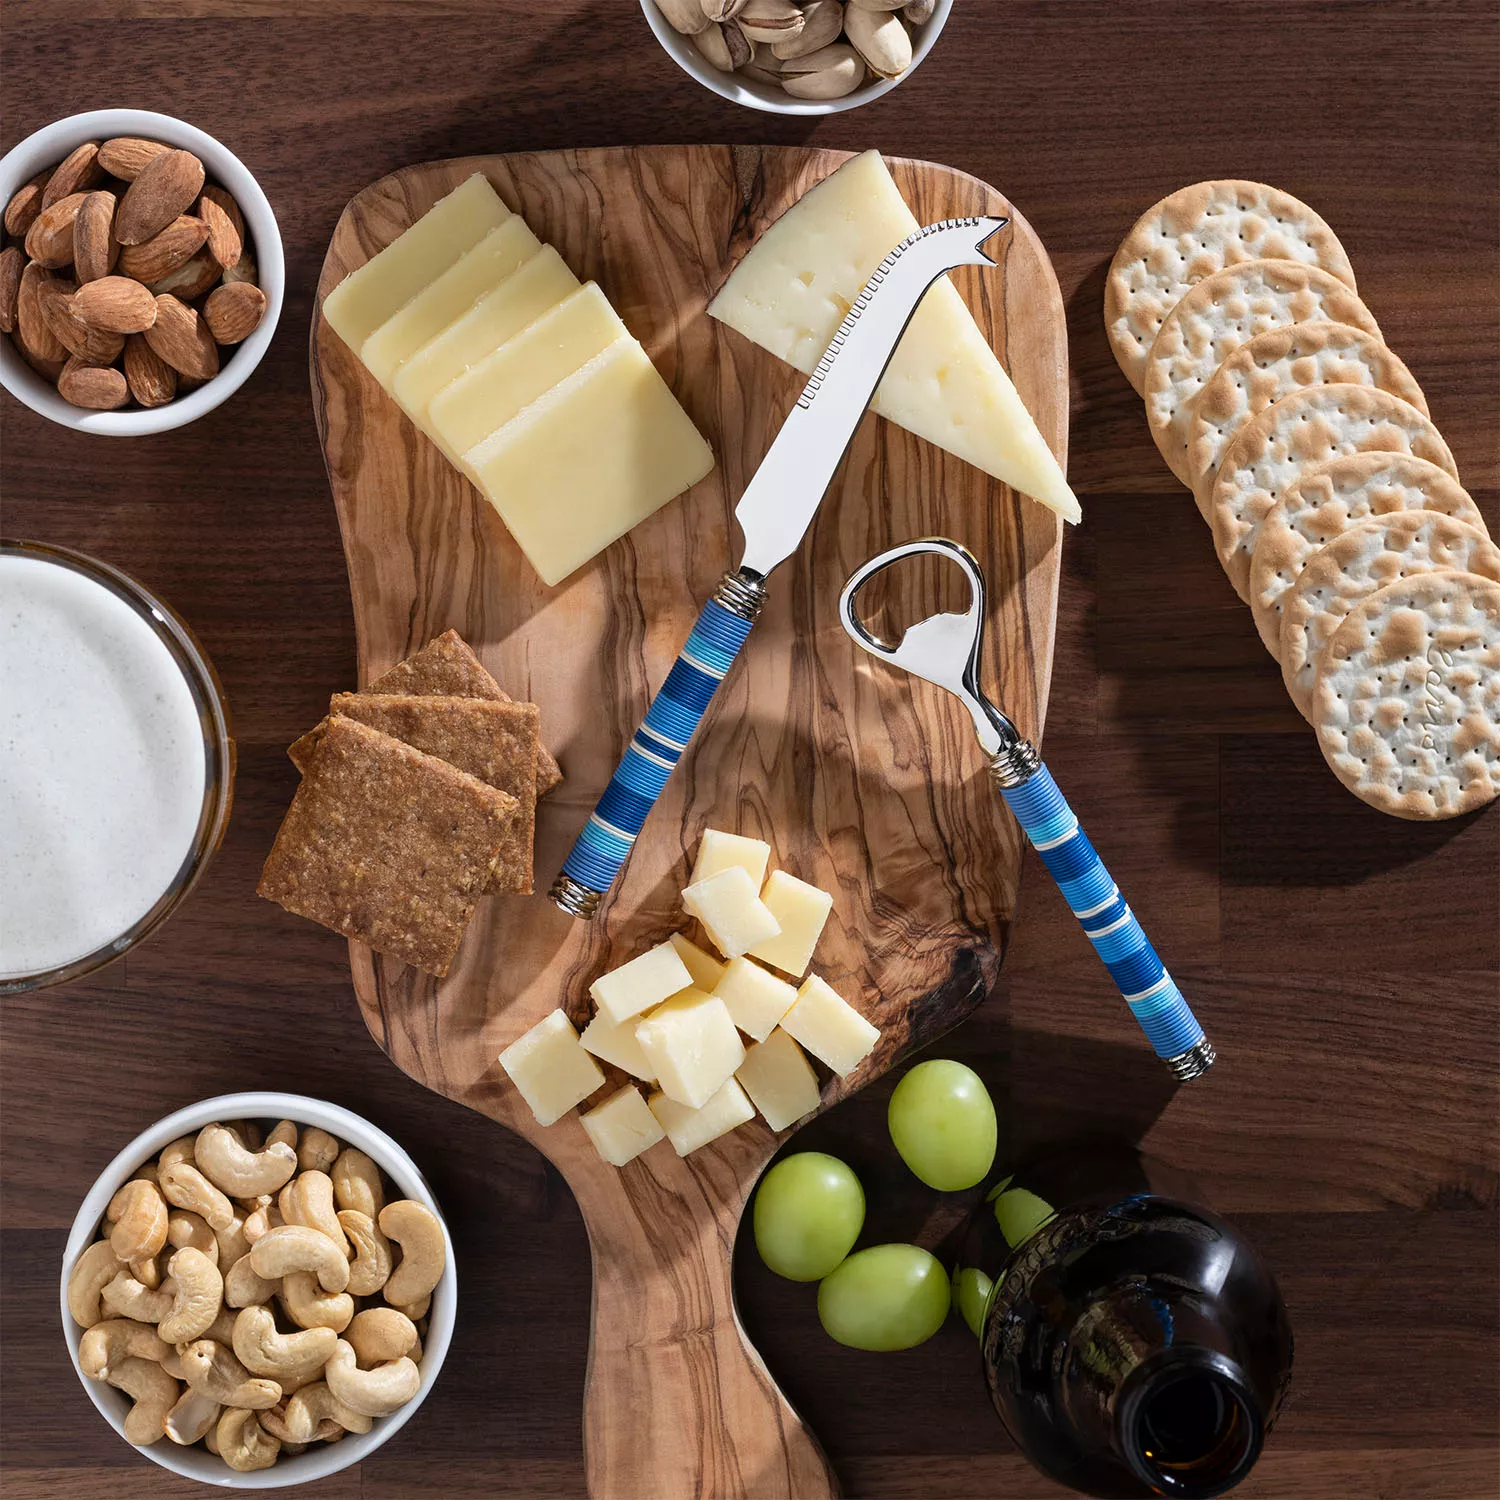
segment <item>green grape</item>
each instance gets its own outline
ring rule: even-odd
[[[950,1304],[949,1279],[940,1262],[926,1250],[910,1244],[885,1244],[855,1252],[822,1281],[818,1293],[818,1314],[824,1330],[838,1342],[852,1348],[874,1351],[904,1350],[920,1344],[937,1332],[948,1315]]]
[[[977,1185],[988,1173],[994,1161],[997,1137],[996,1112],[981,1078],[967,1066],[952,1060],[931,1059],[907,1071],[892,1094],[888,1108],[888,1123],[892,1140],[905,1163],[924,1184],[939,1191],[961,1191]]]
[[[1010,1188],[994,1199],[993,1210],[996,1221],[1008,1245],[1013,1249],[1017,1248],[1054,1217],[1055,1211],[1050,1204],[1025,1188]]]
[[[863,1227],[866,1197],[857,1176],[843,1161],[823,1153],[805,1152],[786,1157],[768,1171],[757,1189],[753,1211],[753,1224],[756,1246],[765,1265],[775,1273],[793,1281],[819,1281],[835,1270],[848,1254]]]
[[[952,1305],[976,1337],[981,1336],[984,1317],[993,1283],[985,1272],[975,1267],[955,1268],[952,1281]]]

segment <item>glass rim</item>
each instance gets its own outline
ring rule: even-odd
[[[198,883],[227,831],[232,803],[237,754],[226,696],[212,661],[185,620],[167,602],[128,573],[87,553],[66,546],[0,536],[0,554],[27,557],[69,569],[101,585],[139,616],[166,649],[186,682],[200,723],[205,757],[205,780],[203,802],[192,842],[177,872],[151,907],[122,933],[88,953],[51,968],[24,974],[0,975],[0,996],[32,992],[84,978],[129,952],[165,922]]]

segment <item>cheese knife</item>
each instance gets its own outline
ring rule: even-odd
[[[734,511],[745,540],[741,566],[726,574],[704,609],[550,890],[551,898],[565,913],[590,919],[617,877],[668,778],[685,751],[714,694],[732,666],[765,602],[767,578],[800,544],[904,332],[929,286],[950,269],[965,264],[995,266],[981,246],[1010,221],[1004,217],[979,216],[951,219],[922,228],[897,245],[879,264],[844,318]]]

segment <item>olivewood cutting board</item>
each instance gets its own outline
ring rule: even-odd
[[[731,1253],[742,1206],[778,1142],[759,1120],[681,1161],[664,1142],[620,1172],[598,1160],[575,1116],[543,1131],[495,1063],[500,1049],[559,1004],[583,1024],[590,980],[682,926],[677,899],[702,829],[713,825],[769,840],[774,864],[835,893],[814,967],[883,1028],[878,1051],[851,1080],[824,1085],[825,1108],[958,1023],[993,989],[1015,903],[1022,840],[991,786],[965,717],[933,690],[865,659],[837,623],[836,600],[847,574],[876,551],[919,534],[946,533],[975,550],[992,583],[988,678],[1024,734],[1039,740],[1051,666],[1062,523],[1051,513],[892,425],[868,415],[799,555],[775,574],[763,617],[646,827],[620,883],[592,924],[560,914],[544,894],[715,583],[738,556],[731,510],[801,388],[803,377],[705,315],[704,306],[760,231],[848,154],[800,148],[593,149],[464,159],[403,168],[359,193],[337,223],[320,279],[320,297],[476,169],[582,279],[596,279],[717,451],[716,471],[554,590],[542,586],[489,508],[406,419],[319,315],[310,348],[314,399],[349,568],[363,684],[449,626],[459,629],[510,694],[539,703],[544,734],[568,779],[538,807],[535,897],[484,900],[447,980],[439,982],[350,945],[356,993],[374,1039],[414,1079],[522,1133],[555,1163],[576,1195],[590,1235],[595,1280],[583,1441],[595,1500],[820,1496],[838,1493],[835,1476],[738,1326],[731,1286]],[[1001,269],[953,276],[1057,455],[1066,457],[1067,340],[1059,287],[1041,242],[994,188],[941,165],[895,159],[889,165],[920,222],[979,213],[1011,214],[1013,227],[989,246]],[[942,581],[919,577],[899,613],[909,620],[941,598]]]

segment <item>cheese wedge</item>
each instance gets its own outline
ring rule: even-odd
[[[347,277],[324,300],[323,313],[336,333],[358,353],[368,337],[482,238],[512,216],[483,174],[475,173],[374,257]]]
[[[471,307],[480,296],[499,285],[540,249],[540,243],[521,217],[513,215],[464,254],[369,336],[360,351],[362,360],[386,389],[390,390],[397,367]]]
[[[428,419],[434,435],[447,451],[462,454],[482,441],[533,401],[602,352],[617,339],[629,333],[598,286],[591,282],[569,295],[440,391],[429,404]]]
[[[546,585],[556,584],[711,470],[714,455],[638,343],[627,336],[617,341],[466,454],[461,460]]]
[[[876,150],[852,159],[809,192],[762,235],[709,306],[709,313],[807,374],[811,373],[856,297],[883,257],[919,226]],[[1071,522],[1081,519],[1081,510],[1055,458],[954,286],[944,277],[928,291],[901,340],[871,405],[876,412],[1046,505]]]
[[[545,246],[423,347],[410,356],[396,372],[392,393],[411,417],[427,431],[427,406],[437,393],[577,288],[580,284],[552,246]]]

